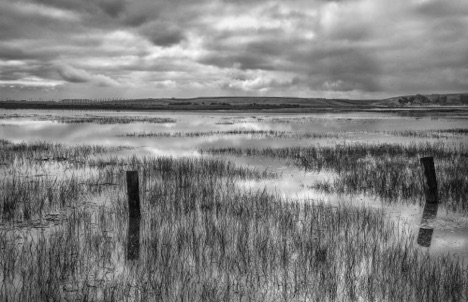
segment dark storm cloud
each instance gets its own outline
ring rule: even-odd
[[[231,0],[227,1],[193,0],[154,1],[150,0],[107,0],[91,1],[57,0],[11,1],[0,1],[0,85],[40,85],[40,80],[48,87],[61,84],[65,87],[89,87],[89,91],[110,91],[101,87],[122,87],[131,91],[152,91],[148,87],[156,87],[163,95],[166,88],[171,95],[176,87],[182,95],[219,93],[274,94],[279,93],[305,96],[347,92],[356,95],[389,95],[403,93],[462,91],[468,87],[468,56],[466,52],[468,20],[468,2],[460,0],[449,1],[433,0],[360,0],[335,1],[319,0],[263,1]]]
[[[420,13],[428,17],[433,18],[437,18],[435,19],[446,17],[465,16],[468,12],[468,7],[465,1],[461,0],[455,0],[451,1],[421,1],[420,4],[416,7],[415,11]]]
[[[115,18],[119,16],[125,9],[126,2],[123,0],[104,0],[98,2],[99,7],[108,15],[111,17]]]
[[[37,51],[33,49],[23,48],[18,45],[10,45],[6,43],[0,43],[0,60],[20,60],[35,59],[46,60],[51,58],[51,55],[49,53],[41,51]]]
[[[9,81],[13,81],[19,79],[17,78],[22,78],[30,76],[43,77],[48,77],[51,75],[50,70],[48,67],[36,62],[29,61],[27,64],[19,65],[7,66],[3,66],[0,70],[0,80]]]
[[[228,53],[215,52],[206,55],[200,58],[199,62],[203,64],[216,66],[222,68],[237,68],[243,70],[253,69],[270,70],[275,70],[275,65],[271,59],[259,53],[244,51],[245,52],[233,53]]]
[[[200,63],[213,65],[222,68],[232,68],[261,70],[284,71],[295,75],[287,81],[292,85],[300,86],[309,90],[340,91],[347,91],[356,90],[374,92],[381,89],[378,79],[382,72],[372,50],[358,43],[369,36],[369,32],[364,26],[357,24],[335,28],[331,30],[321,28],[319,23],[312,18],[306,19],[304,14],[296,12],[282,13],[277,11],[277,7],[268,9],[268,14],[277,18],[283,17],[289,21],[295,22],[306,28],[313,29],[315,37],[308,39],[300,35],[295,36],[280,27],[263,30],[261,35],[242,43],[238,43],[242,38],[251,34],[247,31],[236,32],[240,35],[238,39],[232,38],[233,33],[226,32],[210,35],[214,37],[205,45],[207,49],[211,49],[210,53],[200,58]]]
[[[161,46],[171,46],[177,44],[178,44],[184,39],[184,35],[181,31],[173,30],[169,30],[161,32],[159,31],[154,31],[150,33],[146,34],[150,41],[154,43],[154,45]]]
[[[155,45],[166,47],[181,43],[185,38],[184,32],[175,25],[168,22],[148,22],[139,29],[139,33],[145,37]]]
[[[39,40],[43,38],[48,38],[53,35],[58,36],[71,32],[75,32],[80,29],[77,25],[79,24],[79,16],[73,12],[65,11],[52,7],[37,5],[33,3],[26,3],[18,1],[19,2],[0,2],[0,38],[2,42],[10,40],[27,39],[35,39]]]
[[[307,73],[307,78],[310,83],[310,87],[316,90],[324,89],[335,91],[344,91],[355,90],[375,92],[381,89],[378,80],[382,73],[374,57],[365,50],[355,49],[329,49],[326,54],[322,52],[313,52],[309,55],[305,55],[304,60],[310,63]]]

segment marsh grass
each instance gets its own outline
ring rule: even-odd
[[[42,215],[36,201],[51,198],[54,211],[61,212],[61,220],[52,226],[38,228],[34,225],[14,223],[0,226],[0,301],[313,301],[465,301],[468,297],[468,272],[459,261],[448,256],[433,258],[416,246],[410,230],[396,222],[388,220],[382,211],[342,205],[337,207],[283,199],[264,190],[243,190],[237,184],[240,180],[280,177],[276,174],[238,166],[219,158],[123,157],[88,157],[69,169],[88,169],[86,174],[64,172],[58,183],[49,183],[53,178],[43,177],[30,183],[21,173],[10,177],[7,196],[25,196],[29,201],[31,219],[41,215],[46,219],[51,216]],[[139,170],[142,207],[139,260],[128,260],[126,256],[128,217],[125,172],[129,170]],[[103,204],[94,203],[95,197],[104,197]],[[41,165],[36,161],[24,161],[25,165]],[[24,147],[17,148],[26,155],[30,150]],[[62,204],[60,197],[61,187],[64,191]],[[2,141],[2,145],[11,147],[11,143]],[[22,213],[24,205],[20,204],[18,213]],[[382,151],[371,149],[376,154]]]
[[[62,123],[86,123],[109,124],[118,124],[141,123],[175,123],[177,120],[170,118],[154,117],[142,116],[86,116],[73,117],[67,116],[61,116],[55,117],[51,120]],[[47,116],[44,120],[50,120]]]
[[[258,122],[270,123],[277,124],[306,124],[310,123],[328,121],[332,120],[340,123],[351,124],[359,124],[363,125],[368,124],[374,124],[376,123],[375,119],[359,118],[338,118],[336,117],[331,119],[326,117],[310,116],[293,116],[289,117],[266,117],[258,120]]]
[[[88,164],[107,170],[100,175],[101,181],[111,181],[118,184],[117,189],[108,194],[109,202],[106,206],[74,209],[68,212],[66,220],[49,234],[17,233],[0,229],[0,278],[2,282],[0,301],[176,301],[180,300],[203,301],[462,301],[468,297],[468,273],[459,262],[448,257],[432,258],[414,246],[410,231],[395,222],[388,221],[382,212],[369,209],[344,206],[335,207],[284,200],[265,191],[244,191],[235,184],[239,179],[265,177],[261,173],[238,167],[221,160],[202,159],[144,158],[131,157],[102,161],[108,163],[101,168],[98,159],[91,159]],[[124,172],[131,169],[138,170],[141,178],[142,213],[139,260],[125,260],[125,251],[128,216]]]
[[[452,128],[450,129],[426,130],[413,130],[391,131],[381,131],[375,133],[381,133],[387,135],[399,136],[404,137],[430,138],[452,138],[455,136],[464,136],[468,135],[468,128]]]
[[[0,164],[5,166],[16,165],[22,165],[26,163],[53,161],[57,162],[64,161],[81,161],[93,155],[97,155],[112,151],[116,151],[128,148],[129,147],[105,147],[98,145],[90,145],[68,146],[59,143],[37,142],[26,142],[16,143],[6,140],[0,140]]]
[[[431,156],[435,158],[436,171],[439,187],[440,201],[448,208],[454,211],[466,212],[468,208],[467,198],[468,194],[468,154],[465,148],[461,145],[446,144],[442,142],[434,143],[412,143],[408,145],[396,144],[374,144],[362,143],[340,144],[333,146],[290,147],[282,148],[265,148],[261,149],[249,148],[213,148],[199,151],[215,155],[260,156],[276,158],[291,159],[299,167],[309,171],[315,171],[328,170],[336,173],[336,177],[332,180],[318,181],[308,186],[328,193],[334,192],[347,194],[362,193],[377,196],[389,202],[404,200],[409,202],[422,204],[424,195],[421,170],[419,162],[419,157]]]
[[[346,136],[350,133],[344,133],[329,132],[321,133],[319,132],[299,133],[287,131],[265,130],[229,130],[225,131],[221,131],[177,132],[141,132],[125,133],[118,135],[125,137],[136,137],[140,138],[153,137],[182,137],[191,138],[215,136],[242,136],[259,137],[281,139],[306,139],[329,138],[341,138]]]
[[[26,178],[22,175],[15,174],[6,178],[0,180],[1,187],[0,208],[0,222],[17,221],[27,221],[39,218],[51,212],[55,212],[58,209],[70,206],[78,199],[79,195],[84,193],[77,177],[74,176],[60,179],[51,177],[44,177],[32,179]]]
[[[231,163],[220,160],[206,161],[188,158],[176,160],[171,158],[135,157],[125,160],[115,156],[103,158],[94,155],[102,155],[109,151],[117,149],[98,146],[67,146],[42,142],[34,143],[13,143],[2,140],[0,144],[1,155],[0,160],[4,165],[0,166],[0,222],[29,221],[41,218],[50,213],[61,211],[82,201],[82,197],[89,198],[96,195],[104,194],[107,189],[123,182],[120,178],[129,169],[133,169],[135,165],[146,167],[149,173],[159,172],[165,174],[168,169],[177,170],[174,165],[179,166],[185,173],[179,175],[180,181],[184,183],[190,181],[194,169],[199,169],[199,173],[218,176],[229,175],[238,177],[256,179],[278,177],[277,173],[249,169],[235,166]],[[62,172],[58,175],[55,171]]]
[[[5,114],[1,116],[0,115],[0,119],[23,118],[30,118],[37,121],[52,121],[60,123],[72,124],[81,123],[109,124],[118,124],[141,123],[174,123],[177,121],[175,119],[164,117],[138,116],[107,116],[93,115],[87,114],[79,116],[61,116],[57,115],[19,114]]]
[[[151,137],[182,138],[194,138],[216,136],[246,136],[262,138],[287,139],[312,139],[333,138],[337,139],[346,138],[359,135],[380,135],[402,137],[429,138],[438,139],[447,139],[460,138],[468,134],[468,129],[460,128],[452,128],[454,129],[432,130],[415,130],[393,131],[366,131],[362,130],[325,132],[299,132],[272,130],[248,130],[240,129],[220,131],[205,131],[183,132],[146,132],[148,131],[122,133],[116,136],[123,137],[128,137],[147,138]],[[221,124],[232,125],[235,123],[229,122],[224,122]]]
[[[66,146],[61,144],[43,142],[15,143],[5,140],[0,140],[0,222],[27,221],[39,219],[45,215],[70,206],[77,202],[80,196],[98,191],[102,189],[99,185],[103,174],[99,171],[87,169],[86,161],[94,157],[102,155],[108,152],[122,150],[128,147],[106,147],[95,145]]]
[[[287,137],[292,135],[292,132],[269,130],[229,130],[225,131],[218,131],[180,132],[141,132],[125,133],[118,136],[131,137],[201,137],[216,136],[239,135],[246,135],[260,137]]]

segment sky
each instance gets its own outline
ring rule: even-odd
[[[216,96],[280,96],[372,99],[410,94],[468,92],[468,0],[301,0],[266,1],[260,0],[59,0],[0,0],[0,99],[125,98],[146,98]]]

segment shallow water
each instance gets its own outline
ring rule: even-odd
[[[402,143],[438,141],[434,138],[412,137],[402,137],[379,133],[383,131],[418,130],[437,130],[467,127],[465,117],[414,117],[400,116],[394,113],[335,113],[302,115],[294,114],[233,113],[223,112],[209,113],[131,112],[75,111],[4,110],[0,111],[0,138],[16,142],[27,141],[40,141],[59,142],[67,144],[97,144],[107,146],[132,146],[133,150],[122,150],[114,153],[121,156],[132,155],[200,156],[199,149],[213,147],[274,148],[294,146],[305,146],[315,144],[330,145],[347,142],[388,143],[395,142]],[[407,225],[417,234],[421,220],[422,210],[419,206],[401,204],[389,206],[373,196],[343,196],[324,194],[307,187],[317,180],[331,179],[334,175],[329,172],[304,172],[285,160],[275,160],[263,158],[227,157],[237,163],[260,169],[268,169],[279,173],[282,177],[276,180],[248,181],[240,183],[244,187],[256,190],[265,187],[271,192],[290,198],[307,200],[311,202],[322,200],[335,204],[342,202],[379,208],[383,207],[390,218],[398,220]],[[433,224],[435,229],[431,246],[428,251],[434,255],[449,253],[468,260],[468,218],[461,215],[449,213],[441,207]],[[326,137],[306,139],[265,137],[253,135],[216,135],[193,137],[148,137],[142,138],[121,136],[127,133],[150,132],[189,132],[232,131],[230,130],[279,131],[295,133],[343,133],[341,138]],[[37,120],[47,115],[58,116],[136,116],[167,117],[175,119],[176,123],[150,123],[104,124],[87,123],[69,124],[46,120]],[[440,140],[445,142],[461,144],[468,146],[467,136],[451,136]],[[8,118],[12,114],[21,115]]]

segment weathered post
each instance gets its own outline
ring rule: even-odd
[[[126,172],[127,184],[128,204],[129,212],[129,217],[132,218],[140,218],[140,207],[139,190],[138,171],[128,171]]]
[[[418,244],[424,247],[430,247],[434,228],[427,226],[429,221],[435,219],[437,214],[438,208],[439,196],[438,198],[437,183],[433,157],[425,157],[420,159],[420,163],[422,164],[426,181],[424,185],[425,196],[426,202],[423,213],[417,241]]]
[[[141,216],[140,209],[139,186],[138,175],[138,171],[126,171],[127,185],[128,202],[129,214],[129,219],[127,239],[127,260],[138,260],[140,251],[140,220]]]
[[[434,164],[433,157],[424,157],[420,159],[420,163],[422,164],[424,171],[425,179],[426,177],[425,192],[426,202],[431,203],[438,203],[437,183]]]

